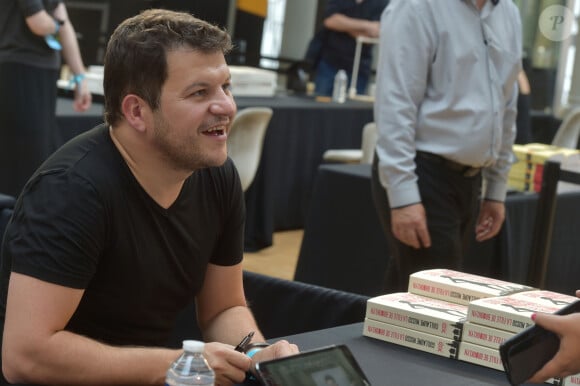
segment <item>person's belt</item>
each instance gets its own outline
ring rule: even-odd
[[[427,152],[420,151],[416,151],[416,156],[425,160],[443,165],[448,169],[461,174],[466,177],[471,177],[475,176],[480,173],[482,168],[468,166],[445,158],[439,155]]]

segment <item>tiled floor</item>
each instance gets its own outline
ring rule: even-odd
[[[255,253],[244,253],[244,269],[277,277],[292,280],[293,278],[303,235],[303,230],[278,231],[274,234],[272,246],[259,251]]]

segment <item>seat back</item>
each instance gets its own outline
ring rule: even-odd
[[[249,107],[238,112],[234,118],[227,142],[229,156],[233,161],[239,173],[243,190],[246,191],[251,184],[256,174],[261,157],[264,139],[268,125],[273,114],[273,109],[265,107]]]
[[[328,162],[347,163],[354,163],[371,164],[373,159],[376,143],[378,138],[378,134],[376,124],[373,122],[369,122],[362,128],[361,145],[361,149],[328,149],[323,154],[323,160]]]
[[[378,133],[376,125],[374,122],[371,122],[366,124],[363,128],[362,137],[362,146],[361,144],[362,152],[361,163],[368,164],[372,164],[375,149],[378,138]]]
[[[553,161],[545,161],[543,172],[541,189],[539,195],[534,223],[532,243],[527,276],[527,284],[537,288],[544,289],[551,245],[551,241],[555,218],[555,212],[557,201],[557,186],[559,181],[571,183],[580,185],[580,173],[561,169],[559,162]]]
[[[244,274],[244,285],[247,301],[264,335],[268,338],[286,336],[304,332],[322,329],[364,321],[368,296],[361,295],[300,282],[287,280],[247,271]]]
[[[0,193],[0,247],[1,247],[5,230],[9,220],[12,214],[12,210],[14,206],[16,200],[14,197]]]
[[[551,144],[557,146],[575,149],[580,148],[580,141],[579,143],[580,135],[580,107],[576,107],[568,112],[559,127],[553,139]]]

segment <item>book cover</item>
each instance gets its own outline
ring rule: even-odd
[[[516,283],[508,282],[477,275],[446,269],[432,269],[417,272],[410,275],[408,291],[416,294],[439,299],[460,304],[467,305],[474,300],[490,297],[503,296],[517,292],[533,290],[534,288]]]
[[[502,371],[504,370],[500,355],[499,350],[474,344],[467,342],[461,342],[459,352],[458,359],[467,362]]]
[[[562,308],[576,299],[575,297],[548,291],[538,291],[523,292],[505,296],[475,300],[468,305],[467,321],[513,332],[519,332],[524,329],[533,325],[531,315],[536,312],[553,313]]]
[[[366,317],[370,319],[436,335],[460,341],[463,323],[467,316],[467,306],[405,292],[401,292],[378,296],[367,300]]]
[[[564,378],[561,383],[562,386],[576,386],[580,385],[580,374],[575,374],[577,375],[572,375]]]
[[[479,345],[495,349],[499,349],[500,344],[515,334],[514,332],[498,329],[475,323],[469,322],[465,322],[463,328],[462,341]]]
[[[387,323],[380,322],[372,319],[365,318],[363,325],[363,335],[368,337],[377,339],[441,356],[452,358],[457,358],[457,353],[460,342],[450,339],[402,327]]]

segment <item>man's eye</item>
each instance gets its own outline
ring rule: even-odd
[[[207,91],[204,89],[199,90],[195,91],[190,95],[195,96],[202,96],[206,95]]]

